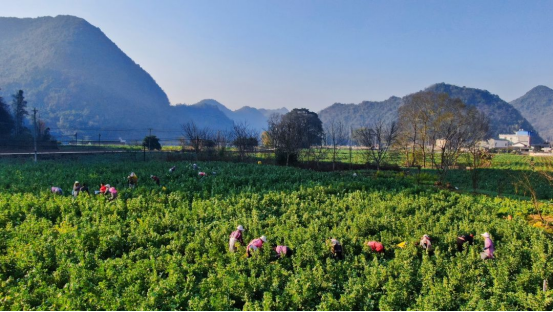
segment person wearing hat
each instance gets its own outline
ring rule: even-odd
[[[265,235],[264,235],[259,238],[253,240],[248,244],[247,249],[247,256],[250,257],[251,257],[251,253],[252,251],[256,251],[259,249],[261,249],[264,243],[267,242],[267,239]]]
[[[51,191],[53,194],[62,195],[63,195],[63,192],[61,188],[59,187],[57,187],[53,186],[52,188],[51,186]]]
[[[157,176],[151,175],[150,177],[159,187],[160,183],[160,180]]]
[[[337,259],[342,260],[343,258],[343,248],[341,244],[337,239],[333,238],[330,239],[331,243],[331,252],[334,259]]]
[[[420,241],[420,244],[419,244],[421,247],[429,252],[433,250],[433,248],[430,237],[426,234],[424,235],[423,235]]]
[[[244,228],[242,225],[239,225],[235,231],[234,231],[230,234],[229,243],[229,251],[231,252],[235,252],[236,250],[236,243],[239,242],[242,244],[244,244],[242,233],[245,229]]]
[[[134,188],[136,185],[137,187],[138,179],[137,175],[133,172],[131,172],[131,174],[127,177],[129,185],[129,188]]]
[[[371,248],[371,251],[373,251],[377,253],[384,253],[384,247],[382,243],[375,241],[369,241],[364,244]]]
[[[81,189],[81,187],[79,181],[75,181],[72,191],[72,195],[75,197],[77,197],[78,196]]]
[[[172,173],[176,170],[176,166],[174,166],[170,168],[169,171],[171,173]]]
[[[457,250],[458,252],[462,252],[463,251],[463,247],[465,243],[468,243],[468,245],[473,245],[474,243],[474,238],[473,234],[463,234],[459,236],[458,235],[456,242]]]
[[[116,189],[108,184],[106,184],[107,191],[105,192],[106,196],[109,195],[111,196],[108,199],[108,201],[112,201],[116,199],[118,197],[118,193]]]
[[[494,257],[495,247],[493,242],[490,237],[490,234],[486,232],[480,235],[483,236],[485,240],[484,249],[482,253],[481,251],[481,258],[484,260],[489,259],[493,259]]]

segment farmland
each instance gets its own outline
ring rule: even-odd
[[[553,309],[553,291],[542,291],[543,280],[553,283],[553,240],[543,229],[528,224],[526,216],[533,211],[532,204],[525,200],[442,190],[430,186],[435,179],[430,170],[419,177],[391,172],[359,172],[356,177],[349,172],[325,173],[267,165],[214,162],[197,163],[208,176],[200,178],[187,162],[170,162],[159,160],[142,162],[106,156],[56,162],[3,161],[0,165],[0,308],[15,310],[320,310],[547,310]],[[246,242],[266,234],[269,244],[286,244],[296,251],[291,258],[275,259],[273,250],[265,247],[251,258],[245,258],[245,247],[240,245],[237,253],[228,253],[228,235],[242,223]],[[86,183],[93,189],[103,182],[119,188],[119,198],[112,203],[97,195],[67,196],[75,179]],[[484,243],[479,234],[488,231],[496,244],[496,259],[484,261],[479,258]],[[455,250],[455,238],[464,232],[477,234],[475,245],[460,253]],[[345,259],[339,262],[330,257],[328,237],[337,237],[344,245]],[[415,245],[424,233],[433,237],[435,252],[429,255]],[[369,240],[381,241],[387,249],[383,255],[372,254],[362,243]],[[126,177],[132,170],[139,176],[139,186],[133,190],[126,187]],[[48,190],[53,185],[60,186],[67,195],[53,195]],[[162,186],[158,187],[149,179],[150,173],[160,177]],[[406,248],[395,247],[405,240]],[[167,170],[176,165],[174,174]]]

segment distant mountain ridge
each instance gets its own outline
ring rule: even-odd
[[[517,109],[499,97],[487,91],[473,88],[460,87],[444,83],[438,83],[428,87],[424,90],[442,93],[447,93],[450,97],[459,98],[468,105],[474,106],[486,114],[490,120],[490,135],[495,138],[500,134],[509,134],[521,128],[535,133],[534,142],[541,142],[542,139],[539,134],[529,121],[525,119]],[[396,97],[392,97],[387,100],[380,102],[372,102],[366,101],[359,104],[343,104],[337,103],[320,111],[319,115],[324,125],[333,120],[338,120],[343,122],[347,128],[358,128],[364,126],[369,126],[378,120],[389,122],[397,118],[397,110],[403,103],[403,98]]]
[[[546,86],[537,86],[529,91],[524,95],[510,102],[512,106],[519,110],[522,115],[531,123],[544,139],[550,142],[553,140],[553,90]]]
[[[189,106],[192,107],[215,107],[228,117],[228,118],[237,123],[244,123],[260,132],[266,129],[267,125],[267,120],[271,114],[275,113],[280,114],[286,114],[289,110],[285,108],[275,109],[259,109],[248,106],[245,106],[237,110],[233,111],[229,109],[218,101],[211,99],[206,99]]]

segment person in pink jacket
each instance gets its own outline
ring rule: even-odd
[[[264,235],[259,238],[253,240],[248,244],[247,249],[247,256],[250,257],[251,257],[252,251],[256,251],[259,249],[261,249],[264,243],[267,242],[267,238]]]
[[[278,257],[281,258],[288,257],[292,256],[293,252],[292,249],[287,246],[281,245],[279,245],[274,248],[274,249],[276,252]]]
[[[113,187],[108,184],[106,186],[107,189],[106,194],[106,196],[109,192],[110,196],[108,199],[108,201],[112,201],[116,199],[118,195],[118,191]]]
[[[235,244],[238,242],[242,244],[244,244],[242,232],[245,230],[243,226],[241,225],[239,225],[236,230],[231,233],[229,240],[229,251],[231,252],[235,252],[236,250],[236,248]]]
[[[495,247],[493,242],[490,237],[490,233],[484,232],[486,233],[481,234],[485,239],[484,247],[484,251],[481,254],[481,258],[484,260],[489,259],[493,259],[494,257]]]

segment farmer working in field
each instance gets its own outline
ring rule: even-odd
[[[63,192],[61,188],[59,187],[57,187],[53,186],[52,188],[51,186],[51,191],[53,194],[62,195],[63,195]]]
[[[127,177],[129,185],[129,188],[134,188],[136,185],[137,187],[138,179],[137,175],[133,172],[131,172],[131,174]]]
[[[108,201],[112,201],[116,199],[118,197],[118,193],[115,187],[111,187],[108,183],[106,186],[107,190],[105,194],[107,195],[105,196],[109,196],[108,199]]]
[[[239,225],[235,231],[234,231],[230,234],[229,243],[229,251],[231,252],[235,252],[236,250],[236,243],[239,242],[242,244],[244,244],[242,233],[244,231],[244,227],[241,225]]]
[[[485,232],[484,234],[480,234],[485,238],[484,250],[481,254],[481,258],[484,260],[489,259],[493,259],[494,257],[495,247],[493,242],[490,237],[490,233]]]
[[[153,181],[159,186],[160,184],[160,179],[156,176],[152,175],[150,176]]]
[[[174,166],[170,168],[169,171],[171,173],[172,173],[176,170],[176,166]]]
[[[342,260],[343,258],[343,248],[341,244],[337,239],[333,238],[330,239],[331,243],[331,252],[334,259],[337,259]]]
[[[473,234],[463,234],[459,236],[458,235],[456,242],[457,250],[458,252],[462,252],[463,250],[463,246],[466,244],[464,243],[468,243],[468,245],[473,245],[474,243],[474,238]]]
[[[75,181],[72,191],[72,195],[75,197],[77,197],[78,196],[81,189],[81,186],[79,182],[77,181]]]
[[[426,233],[421,239],[419,245],[424,249],[429,252],[430,252],[434,249],[433,248],[430,238]]]
[[[252,251],[256,251],[259,249],[261,249],[264,243],[267,242],[267,238],[264,235],[259,238],[253,240],[248,244],[247,249],[247,256],[250,257],[251,257],[252,253]]]
[[[384,247],[382,243],[375,241],[369,241],[364,244],[371,248],[371,251],[373,251],[377,253],[384,253]]]
[[[279,245],[274,248],[274,249],[276,252],[278,257],[283,258],[292,256],[293,252],[292,249],[287,246],[283,245]]]
[[[83,183],[80,189],[81,194],[82,193],[86,193],[86,194],[90,195],[89,190],[89,189],[86,183]]]

